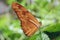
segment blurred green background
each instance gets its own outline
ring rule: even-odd
[[[0,40],[60,40],[60,0],[0,0]],[[18,19],[15,12],[13,11],[11,7],[12,3],[13,2],[17,2],[22,5],[36,17],[38,21],[42,23],[42,25],[36,33],[30,37],[28,37],[24,34],[22,29],[21,28],[21,23]]]

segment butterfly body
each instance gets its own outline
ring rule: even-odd
[[[28,36],[30,36],[35,33],[38,29],[40,25],[40,24],[36,18],[28,11],[27,10],[26,8],[25,8],[21,5],[17,3],[13,3],[12,6],[13,9],[16,13],[18,17],[21,22],[21,25],[24,33]]]

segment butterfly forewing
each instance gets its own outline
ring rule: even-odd
[[[18,17],[21,22],[21,25],[24,33],[28,36],[30,36],[35,33],[38,29],[40,25],[37,19],[28,11],[27,10],[27,9],[23,7],[23,6],[19,4],[14,2],[12,5],[12,8],[16,13]]]

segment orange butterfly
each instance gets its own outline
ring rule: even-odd
[[[21,24],[23,31],[27,36],[31,36],[33,34],[38,30],[39,26],[41,26],[37,19],[28,11],[27,10],[26,8],[25,8],[21,5],[15,2],[15,3],[12,4],[12,8],[16,13],[18,17],[21,22]]]

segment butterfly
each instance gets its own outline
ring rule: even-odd
[[[15,12],[18,17],[18,18],[21,22],[22,29],[24,33],[28,36],[29,36],[33,35],[38,29],[40,25],[41,27],[41,25],[35,17],[23,6],[17,3],[18,2],[13,2],[12,4],[12,8],[14,12]]]

